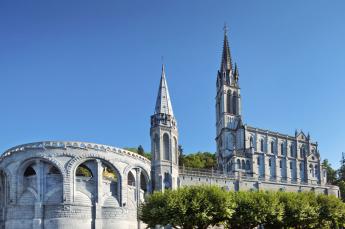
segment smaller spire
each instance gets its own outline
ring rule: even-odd
[[[239,75],[239,71],[237,65],[237,63],[235,63],[234,76],[235,82],[238,82]]]
[[[173,112],[169,94],[168,87],[166,80],[165,71],[165,67],[163,63],[162,65],[162,71],[161,75],[160,84],[157,97],[155,110],[155,114],[165,114],[173,116]]]

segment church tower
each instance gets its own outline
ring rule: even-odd
[[[177,123],[174,116],[170,99],[165,73],[165,68],[163,64],[155,111],[151,118],[151,127],[150,131],[152,156],[151,167],[153,186],[153,190],[173,189],[177,188],[178,178],[178,134]]]
[[[224,29],[224,35],[223,48],[220,68],[217,74],[217,81],[216,85],[217,89],[216,102],[216,132],[217,154],[217,160],[219,169],[225,170],[225,165],[230,158],[236,152],[244,149],[243,139],[244,133],[241,114],[241,99],[239,83],[239,71],[236,64],[233,67],[228,39],[226,26]]]

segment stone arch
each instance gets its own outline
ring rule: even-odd
[[[100,195],[102,204],[116,206],[120,206],[122,195],[121,191],[123,179],[122,175],[118,168],[111,162],[107,159],[103,157],[96,156],[90,155],[85,155],[85,157],[77,157],[71,160],[68,165],[68,171],[71,175],[72,191],[74,195],[74,202],[78,201],[81,198],[84,202],[88,199],[82,198],[83,194],[87,196],[91,199],[91,202],[93,202],[92,198]],[[115,188],[113,193],[111,187],[106,186],[106,189],[103,186],[102,189],[103,193],[98,193],[97,183],[97,179],[93,179],[89,184],[90,184],[88,189],[84,190],[81,187],[82,184],[80,182],[86,182],[82,181],[77,181],[76,172],[78,167],[83,164],[88,162],[97,164],[98,159],[102,167],[107,166],[111,168],[116,174],[117,182],[113,181],[115,184]],[[98,176],[98,172],[95,172],[96,166],[94,169],[93,176]],[[106,193],[105,194],[105,190],[110,190],[112,194]],[[104,186],[107,182],[103,179],[102,185]],[[104,170],[102,170],[102,177],[104,177]],[[111,180],[109,185],[114,186]],[[80,198],[76,195],[80,194]],[[93,194],[97,193],[97,195]],[[115,198],[108,198],[113,197]]]
[[[132,169],[136,169],[137,168],[141,169],[141,172],[145,178],[147,183],[147,188],[149,192],[149,190],[151,181],[149,173],[145,168],[140,165],[136,164],[134,164],[126,166],[124,170],[123,171],[124,178],[122,179],[127,180],[128,178],[128,174]]]
[[[18,167],[16,174],[17,178],[16,187],[17,193],[16,191],[17,199],[23,204],[32,204],[31,200],[27,199],[33,196],[29,193],[30,189],[34,190],[37,195],[39,189],[45,190],[51,186],[58,187],[59,191],[56,193],[54,193],[55,197],[55,203],[62,203],[63,188],[63,184],[65,180],[64,174],[64,169],[60,163],[56,163],[56,160],[43,157],[32,157],[22,161]],[[43,192],[41,197],[43,202],[47,202],[47,193]],[[44,181],[37,184],[37,176],[41,176]],[[56,174],[49,174],[49,169],[54,168]],[[42,169],[39,173],[37,166]],[[27,176],[24,174],[27,173]]]
[[[163,136],[163,159],[166,160],[170,160],[170,138],[168,134],[166,133],[164,133]]]

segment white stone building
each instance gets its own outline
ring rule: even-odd
[[[217,76],[216,115],[218,169],[209,171],[194,170],[178,167],[178,133],[177,122],[174,116],[163,65],[155,110],[151,118],[151,127],[150,131],[152,159],[151,161],[137,154],[115,147],[91,143],[67,141],[51,141],[32,143],[16,146],[4,152],[0,158],[0,228],[13,229],[114,229],[129,229],[144,228],[137,218],[137,210],[146,193],[156,190],[173,189],[183,186],[202,184],[218,185],[228,190],[264,190],[311,191],[327,194],[340,195],[338,187],[327,185],[326,174],[321,165],[317,144],[310,140],[310,136],[300,132],[292,136],[243,125],[241,113],[241,97],[239,85],[239,73],[237,67],[232,65],[227,35],[225,33],[221,66]]]

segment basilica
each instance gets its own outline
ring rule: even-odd
[[[68,141],[44,141],[19,145],[5,151],[0,158],[0,228],[13,229],[104,229],[114,228],[125,229],[146,228],[138,219],[138,208],[147,195],[153,191],[160,191],[193,185],[215,185],[227,190],[239,191],[262,190],[301,192],[308,191],[330,195],[340,196],[338,187],[327,184],[327,172],[322,166],[317,143],[312,141],[310,135],[296,131],[293,136],[246,125],[243,121],[241,111],[241,94],[239,85],[240,75],[237,66],[232,61],[227,34],[225,30],[221,63],[215,79],[217,91],[215,105],[216,115],[215,119],[216,123],[217,168],[210,170],[197,170],[180,166],[178,146],[179,138],[177,120],[174,115],[167,82],[165,69],[163,65],[154,113],[150,118],[151,125],[150,132],[152,157],[151,161],[140,155],[120,148],[95,143]]]

